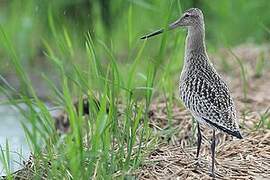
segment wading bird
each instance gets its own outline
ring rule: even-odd
[[[190,111],[192,115],[197,121],[198,140],[196,158],[198,160],[201,144],[202,135],[201,134],[200,125],[203,124],[213,129],[213,135],[211,144],[212,162],[210,175],[214,177],[215,145],[216,147],[215,134],[215,130],[220,130],[238,138],[242,139],[237,121],[235,106],[227,86],[215,69],[209,59],[206,51],[205,40],[205,30],[203,12],[197,8],[191,8],[184,12],[182,16],[175,22],[169,25],[168,30],[172,30],[178,27],[183,27],[187,28],[188,32],[185,45],[185,50],[184,65],[180,76],[179,93],[184,105]],[[159,34],[165,31],[163,28],[159,30],[144,36],[140,39],[145,39]]]

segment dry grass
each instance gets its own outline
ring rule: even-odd
[[[177,133],[174,134],[168,143],[163,141],[146,159],[137,175],[139,179],[207,179],[211,178],[208,174],[210,166],[210,145],[208,139],[210,139],[211,131],[205,128],[203,130],[204,138],[201,152],[200,167],[196,168],[195,164],[196,144],[194,126],[191,118],[186,110],[179,108],[175,106],[173,112],[173,122],[172,120],[173,127],[178,127]],[[233,139],[229,136],[223,133],[218,133],[218,144],[216,150],[216,170],[217,178],[226,179],[266,179],[270,178],[270,130],[259,130],[253,132],[246,126],[241,128],[244,135],[244,139],[240,140]],[[157,133],[168,126],[168,119],[165,112],[165,103],[157,103],[152,106],[151,117],[151,124]],[[251,122],[255,119],[253,118],[245,121]],[[257,123],[254,120],[254,125]]]
[[[268,130],[268,134],[264,135],[263,133],[252,133],[247,137],[244,140],[228,141],[220,143],[217,148],[216,163],[216,170],[217,178],[228,179],[266,179],[270,178],[270,156],[269,137],[270,133]],[[155,150],[147,159],[142,169],[138,175],[139,179],[173,179],[177,178],[182,179],[209,179],[208,173],[209,171],[210,154],[209,150],[205,145],[202,149],[200,167],[196,168],[195,163],[195,159],[196,147],[184,148],[180,146],[165,145]],[[259,139],[264,139],[264,141],[258,140]]]
[[[265,64],[264,75],[259,78],[254,78],[254,66],[260,54],[263,54],[265,59],[269,58],[270,48],[265,46],[258,48],[242,45],[232,50],[243,63],[248,73],[246,74],[248,86],[247,101],[243,99],[243,95],[242,82],[240,78],[240,68],[235,65],[235,61],[229,59],[235,58],[227,51],[223,50],[223,54],[219,52],[214,59],[218,59],[218,57],[222,56],[231,63],[232,72],[221,75],[229,84],[239,112],[241,131],[245,139],[237,140],[223,133],[217,134],[216,161],[216,169],[217,179],[270,179],[270,130],[265,126],[258,130],[255,130],[260,120],[260,115],[264,113],[270,106],[270,80],[269,82],[270,74],[266,72],[269,68],[269,64]],[[139,179],[212,179],[209,175],[211,158],[210,147],[210,142],[212,131],[207,128],[203,128],[203,143],[200,154],[200,167],[196,167],[195,163],[196,147],[196,125],[188,111],[178,105],[174,104],[171,116],[171,122],[168,120],[170,116],[167,115],[165,102],[155,102],[151,109],[151,126],[156,134],[161,136],[163,139],[154,151],[147,157],[137,175]],[[165,129],[170,129],[169,126],[175,129],[168,139],[166,136]],[[215,63],[220,67],[219,60]]]
[[[166,109],[166,102],[157,102],[153,104],[149,113],[150,123],[155,135],[160,136],[160,143],[155,150],[152,151],[144,161],[140,169],[136,171],[134,175],[139,179],[211,179],[208,174],[210,167],[210,144],[211,130],[207,128],[202,127],[203,139],[200,155],[200,166],[196,168],[195,164],[196,144],[196,138],[195,123],[193,123],[192,118],[187,110],[180,108],[175,103],[172,113],[172,119],[170,124]],[[230,136],[223,133],[217,133],[216,162],[216,169],[217,179],[270,179],[270,130],[263,129],[252,131],[258,122],[258,116],[252,115],[240,119],[241,123],[241,128],[244,138],[240,140],[234,139]],[[26,164],[25,168],[15,173],[18,179],[24,179],[30,175],[32,176],[31,170],[33,167],[33,162],[31,158]],[[170,126],[176,129],[170,134],[167,130]]]
[[[242,83],[240,79],[239,68],[232,64],[233,68],[233,72],[228,75],[223,74],[223,76],[230,86],[235,100],[237,108],[240,112],[240,123],[241,129],[244,139],[239,140],[223,133],[217,134],[216,161],[216,169],[217,179],[270,179],[270,130],[263,126],[257,130],[254,128],[259,124],[260,116],[270,105],[270,88],[269,73],[264,73],[262,77],[258,78],[253,77],[254,62],[261,53],[261,49],[257,49],[247,50],[246,46],[240,47],[232,49],[243,62],[249,73],[247,75],[248,85],[248,101],[243,101]],[[141,168],[136,171],[134,175],[139,179],[211,179],[208,174],[210,167],[210,148],[211,130],[203,127],[203,142],[200,154],[200,166],[196,168],[195,164],[196,144],[196,124],[187,110],[179,105],[174,104],[170,115],[168,115],[165,101],[158,101],[153,103],[149,114],[150,122],[150,126],[153,130],[154,136],[159,137],[160,142],[152,152],[147,156],[142,164]],[[64,113],[60,113],[56,120],[55,125],[60,132],[68,132],[69,127],[68,118]],[[17,172],[17,175],[23,174],[32,169],[32,159],[25,168]],[[269,58],[270,50],[264,47],[262,50],[265,58]],[[225,59],[234,58],[224,54]]]

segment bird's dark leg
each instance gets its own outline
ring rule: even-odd
[[[199,156],[200,150],[202,137],[200,127],[198,122],[197,124],[197,132],[198,130],[197,135],[197,148],[196,159],[195,170],[196,172],[199,165],[200,167],[200,163]]]
[[[197,127],[197,132],[198,130],[197,135],[197,147],[196,160],[198,160],[200,151],[202,137],[200,127],[198,122]]]
[[[213,130],[213,135],[211,145],[212,160],[211,173],[210,175],[213,177],[215,177],[214,171],[214,167],[215,155],[215,144],[216,146],[215,137],[215,130]]]

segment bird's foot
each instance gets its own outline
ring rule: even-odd
[[[201,164],[201,162],[199,158],[197,158],[195,159],[196,163],[195,161],[195,167],[197,168],[198,167],[202,167]]]
[[[196,159],[194,172],[198,172],[198,170],[201,166],[202,168],[202,165],[200,159]]]
[[[216,176],[214,172],[210,172],[209,174],[210,178],[211,176],[213,180],[214,178],[215,180]]]

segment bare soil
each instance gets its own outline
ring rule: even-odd
[[[196,162],[195,158],[196,152],[196,133],[195,128],[196,124],[192,122],[192,118],[186,109],[175,107],[172,115],[173,119],[171,123],[173,127],[177,127],[176,133],[170,138],[169,142],[163,141],[158,146],[146,159],[137,175],[139,179],[212,179],[209,175],[211,157],[210,148],[211,130],[204,127],[202,132],[204,137],[200,155],[200,166],[196,168]],[[241,129],[244,139],[234,139],[228,135],[220,132],[217,136],[216,159],[216,179],[270,179],[270,130],[262,129],[254,131],[245,125],[244,121],[249,121],[248,125],[254,128],[258,122],[257,121],[256,117],[250,117],[250,119],[241,119]],[[165,103],[160,103],[152,106],[151,126],[157,131],[159,131],[165,127],[169,126],[168,119],[164,113]]]

